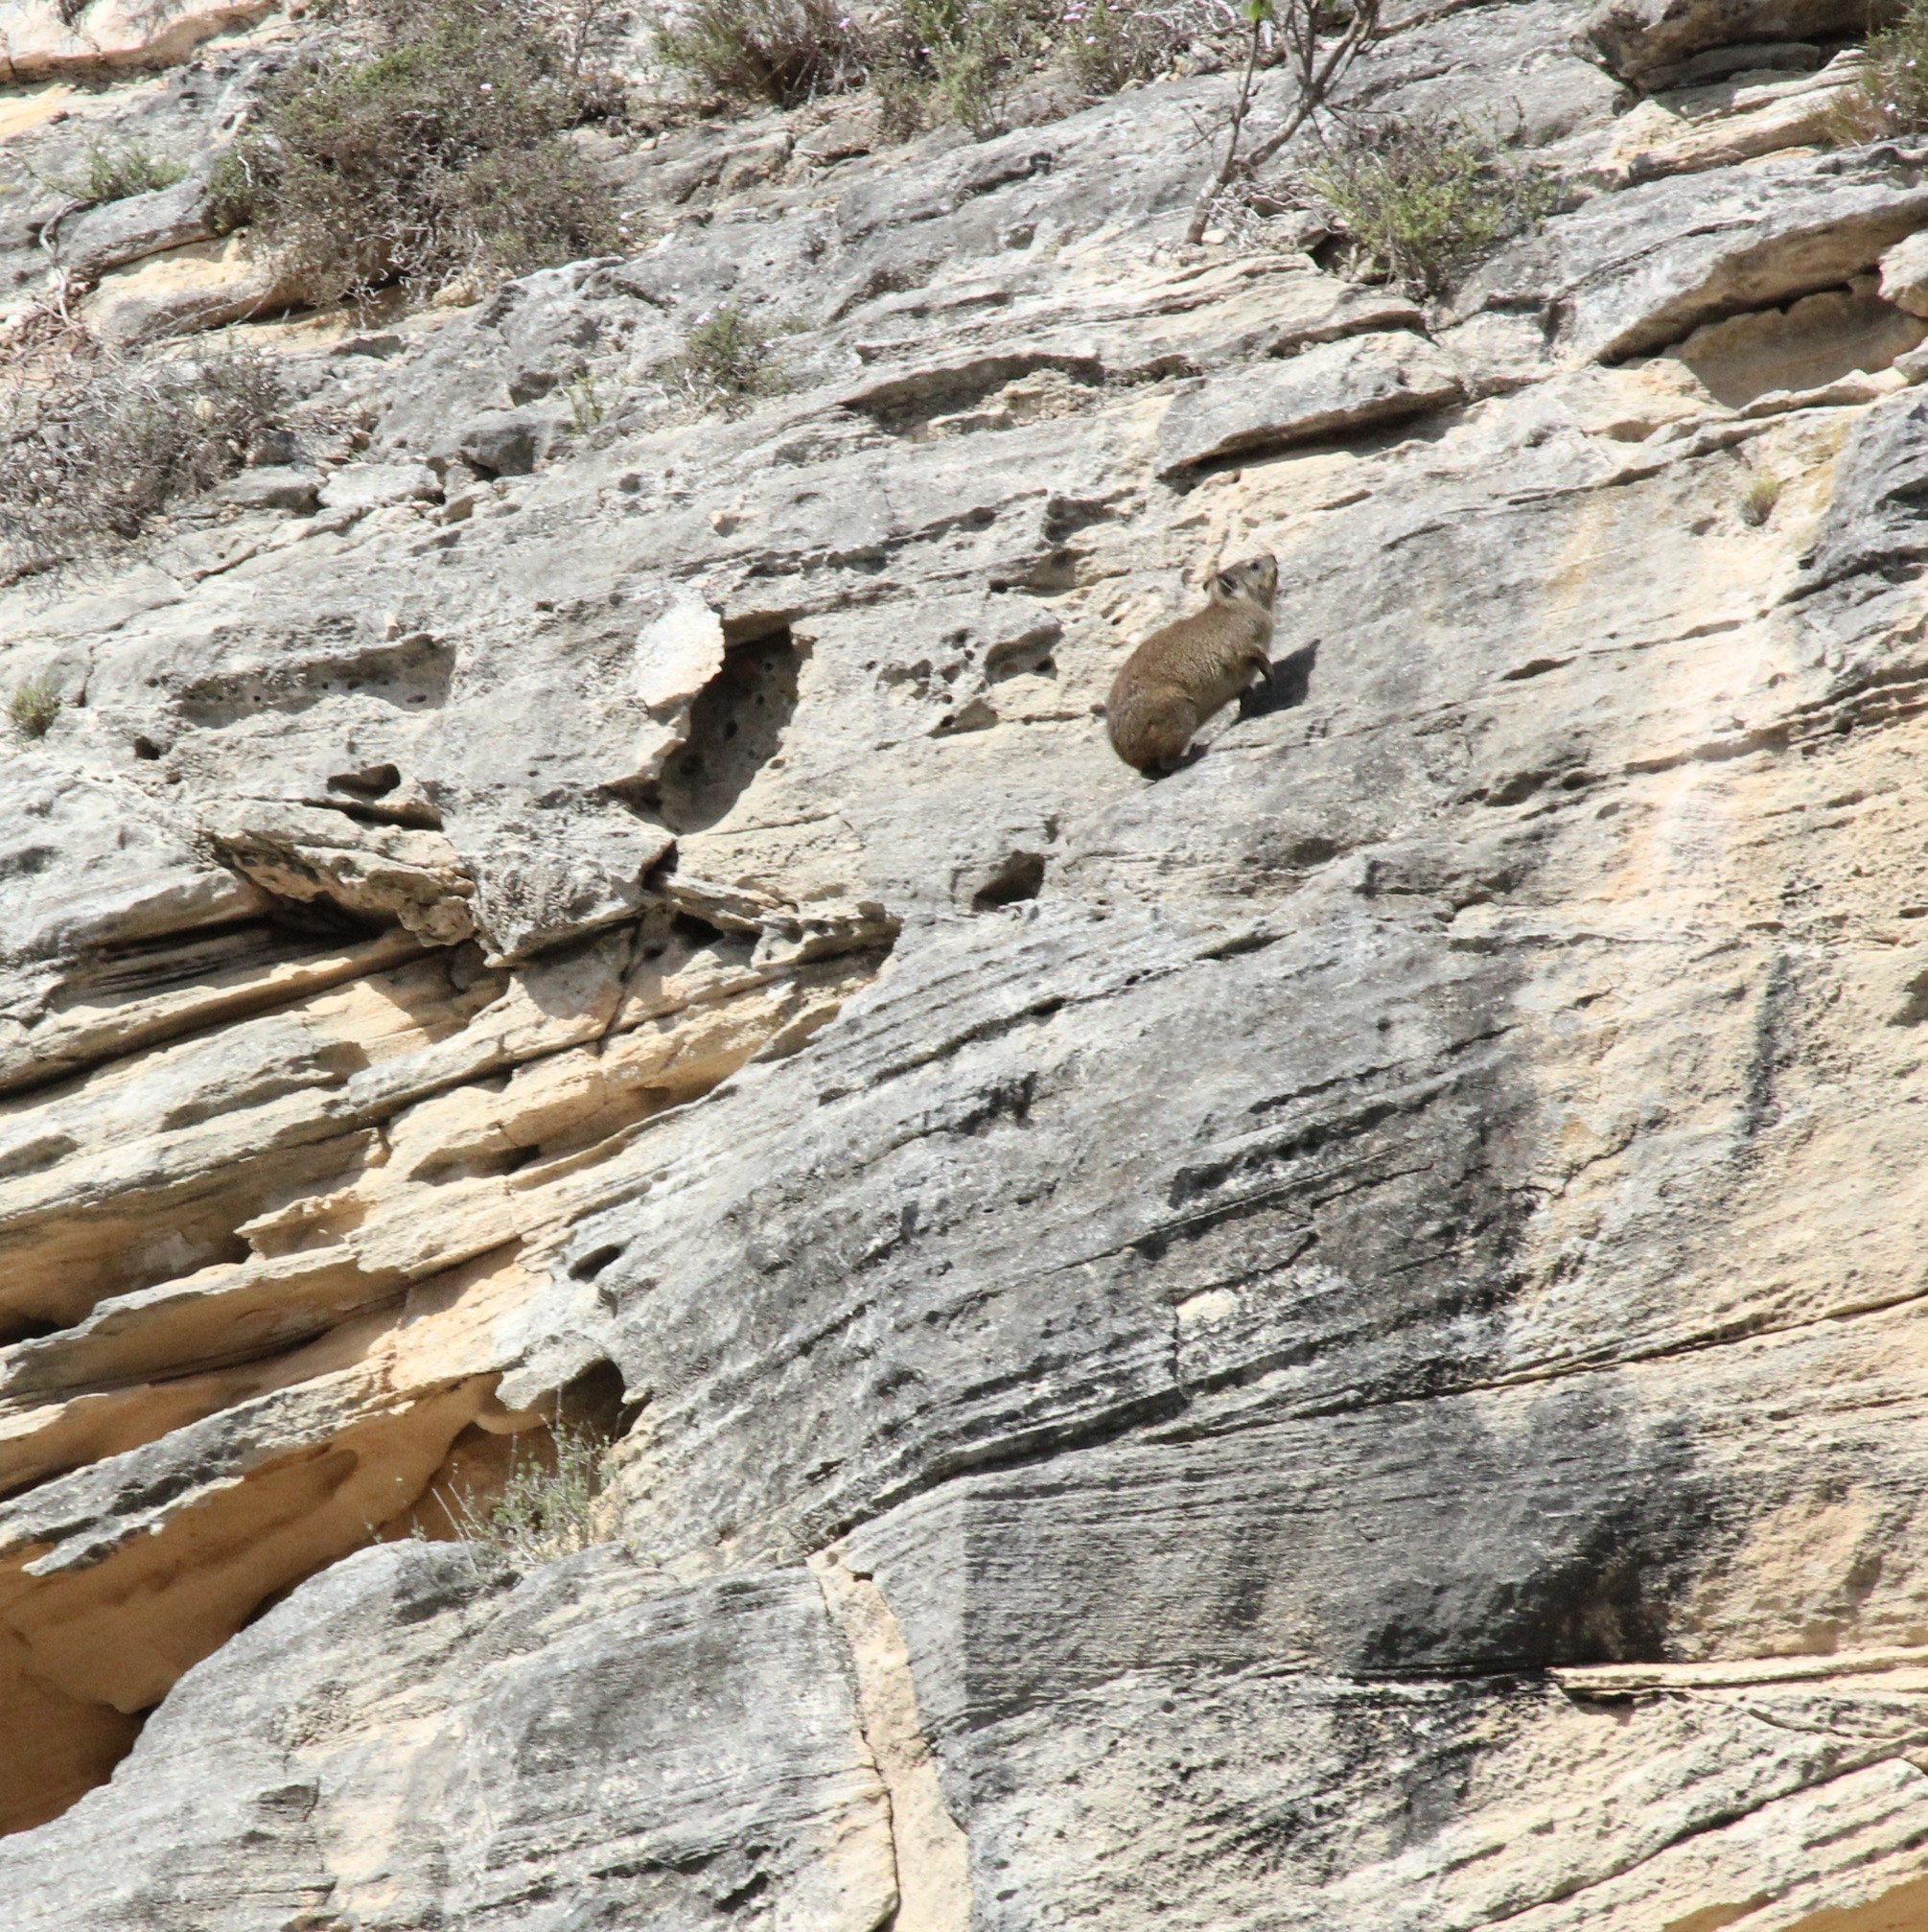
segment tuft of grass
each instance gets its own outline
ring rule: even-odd
[[[1323,157],[1301,173],[1300,186],[1333,212],[1368,264],[1418,295],[1439,295],[1497,244],[1532,228],[1550,211],[1558,193],[1551,179],[1516,159],[1498,141],[1446,116],[1359,125],[1327,145]]]
[[[98,204],[162,190],[185,178],[187,169],[180,163],[157,156],[142,143],[128,143],[110,149],[102,144],[90,147],[82,174],[67,186],[76,197]]]
[[[263,360],[245,353],[212,355],[193,361],[123,357],[85,347],[16,373],[0,392],[0,582],[67,564],[140,535],[153,517],[177,501],[199,494],[242,469],[252,443],[276,420],[285,401],[279,379]]]
[[[1754,476],[1743,495],[1739,512],[1743,521],[1752,527],[1759,527],[1768,522],[1784,488],[1783,478],[1761,471]]]
[[[44,737],[58,715],[63,702],[50,682],[37,680],[21,684],[10,696],[6,709],[8,719],[16,732],[27,738],[37,739]]]
[[[772,337],[732,306],[703,314],[685,334],[680,351],[656,366],[656,375],[671,392],[698,408],[737,414],[756,397],[780,392],[788,384],[777,360]]]
[[[523,1454],[518,1441],[508,1478],[499,1499],[479,1509],[459,1499],[448,1514],[459,1539],[495,1549],[522,1568],[534,1567],[612,1540],[602,1531],[596,1503],[608,1482],[610,1446],[591,1432],[559,1423],[548,1432],[553,1460]]]
[[[606,410],[598,390],[593,372],[586,367],[577,369],[562,387],[570,414],[572,429],[577,435],[584,435],[603,422]]]
[[[1850,144],[1928,129],[1928,0],[1909,0],[1897,19],[1869,35],[1854,82],[1832,111],[1831,119],[1836,138]]]
[[[266,89],[260,117],[218,164],[210,179],[210,211],[219,229],[253,226],[270,251],[319,298],[353,297],[391,285],[434,287],[464,276],[484,282],[616,247],[620,230],[609,187],[563,135],[597,108],[599,89],[577,71],[579,58],[546,14],[509,0],[364,0],[350,28],[313,48]]]

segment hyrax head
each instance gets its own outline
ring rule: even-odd
[[[1210,600],[1215,603],[1249,602],[1266,610],[1270,609],[1277,589],[1278,570],[1276,560],[1270,553],[1265,553],[1225,568],[1215,574],[1209,588]]]

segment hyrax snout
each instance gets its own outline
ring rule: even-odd
[[[1277,560],[1266,553],[1228,567],[1212,577],[1207,607],[1161,628],[1139,644],[1116,675],[1106,705],[1111,743],[1123,760],[1146,773],[1171,769],[1181,759],[1203,722],[1268,670]]]

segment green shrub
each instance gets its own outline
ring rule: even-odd
[[[170,187],[184,178],[187,171],[181,164],[158,157],[141,143],[128,143],[112,150],[99,144],[90,148],[83,173],[70,187],[76,196],[100,204]]]
[[[1554,204],[1553,182],[1515,159],[1498,141],[1445,117],[1359,125],[1329,143],[1321,159],[1303,171],[1299,185],[1333,211],[1366,262],[1417,294],[1438,294],[1498,243],[1536,225]]]
[[[787,385],[770,336],[733,306],[702,315],[685,335],[680,352],[657,365],[656,375],[672,393],[700,408],[737,413],[755,397],[778,392]]]
[[[1928,0],[1910,0],[1896,19],[1869,35],[1854,83],[1833,111],[1834,131],[1839,139],[1852,143],[1928,129]]]
[[[58,716],[62,701],[51,684],[45,681],[31,681],[16,687],[7,702],[7,715],[13,728],[24,736],[35,739],[44,737]]]
[[[355,27],[312,50],[267,88],[260,120],[218,165],[210,181],[210,209],[220,228],[254,224],[271,251],[319,297],[359,295],[388,284],[439,284],[462,275],[504,276],[613,248],[619,235],[610,190],[562,134],[588,112],[584,82],[570,71],[569,52],[539,16],[507,0],[429,0],[412,8],[384,0],[357,11]]]
[[[519,1439],[504,1490],[493,1503],[477,1507],[458,1499],[448,1515],[459,1539],[496,1549],[521,1567],[534,1567],[611,1540],[602,1530],[596,1505],[608,1480],[609,1445],[591,1432],[559,1424],[547,1432],[548,1456],[524,1451]]]
[[[239,470],[259,434],[274,421],[284,403],[279,380],[262,360],[246,354],[213,355],[194,361],[123,359],[94,349],[17,375],[0,396],[0,582],[64,564],[140,534],[153,516],[178,500],[199,494]]]

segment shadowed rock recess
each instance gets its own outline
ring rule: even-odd
[[[203,325],[274,361],[291,403],[253,467],[123,551],[0,590],[0,692],[58,695],[51,728],[0,753],[0,1910],[9,1932],[1029,1932],[1893,1931],[1928,1924],[1928,141],[1830,146],[1867,10],[1823,0],[1401,5],[1349,84],[1384,116],[1452,109],[1510,128],[1565,184],[1557,210],[1429,306],[1243,225],[1181,244],[1230,75],[1162,81],[992,139],[877,140],[866,98],[581,133],[632,220],[635,250],[378,314],[312,310],[204,213],[205,157],[312,25],[251,0],[149,9],[10,0],[0,306],[47,301],[115,340]],[[1149,783],[1111,755],[1098,710],[1126,646],[1196,602],[1208,569],[1262,549],[1280,560],[1274,673],[1179,772]],[[559,1415],[622,1421],[598,1548],[522,1570],[449,1531]],[[771,334],[788,385],[706,418],[652,374],[723,303]],[[53,186],[105,141],[192,159],[186,182],[79,212]]]

